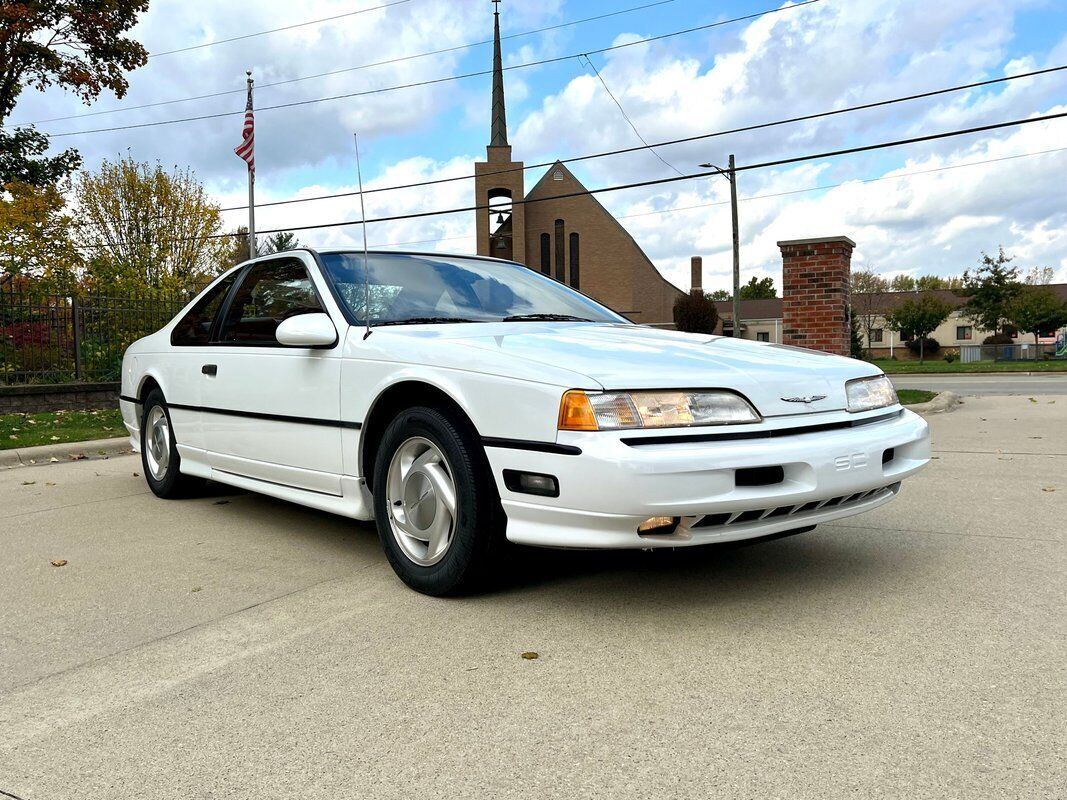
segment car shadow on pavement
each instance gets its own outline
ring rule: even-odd
[[[485,597],[513,595],[548,590],[556,602],[572,600],[584,605],[593,597],[625,598],[626,603],[649,602],[659,605],[688,607],[743,598],[776,596],[866,586],[888,573],[909,569],[908,556],[895,548],[891,553],[870,538],[830,526],[797,535],[749,542],[714,544],[672,549],[607,551],[577,551],[516,548],[509,568],[486,590]]]

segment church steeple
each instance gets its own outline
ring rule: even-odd
[[[494,45],[493,68],[492,103],[492,114],[490,147],[508,147],[506,123],[506,114],[503,82],[499,14],[499,0],[492,0],[495,5],[494,16]]]

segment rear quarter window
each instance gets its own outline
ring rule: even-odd
[[[239,270],[225,278],[205,293],[180,320],[171,332],[171,344],[177,346],[204,345],[209,343],[212,326],[229,290],[233,285]]]

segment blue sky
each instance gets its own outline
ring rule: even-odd
[[[1063,3],[890,0],[824,0],[751,20],[590,56],[647,141],[671,139],[1067,63],[1067,8]],[[846,233],[858,242],[856,262],[884,272],[958,273],[1001,243],[1025,266],[1051,266],[1067,281],[1067,216],[1063,176],[1067,174],[1067,152],[1035,153],[1064,147],[1067,122],[1049,122],[929,144],[742,174],[741,208],[743,265],[748,273],[777,277],[776,239]],[[470,173],[470,160],[483,156],[489,125],[489,77],[483,77],[257,114],[258,201],[350,190],[354,185],[351,131],[360,130],[367,183],[378,186]],[[404,3],[312,26],[156,58],[132,75],[127,99],[101,98],[91,112],[234,88],[225,97],[47,123],[40,128],[55,133],[242,109],[243,69],[252,67],[260,84],[489,39],[492,4],[483,0],[410,0]],[[685,173],[704,160],[723,161],[733,151],[741,164],[1065,110],[1067,77],[1062,73],[970,92],[659,150],[662,156]],[[634,145],[639,142],[597,80],[576,59],[506,72],[509,132],[516,156],[528,163]],[[703,180],[601,195],[667,277],[682,285],[692,253],[705,256],[705,286],[725,285],[729,264],[729,225],[725,181]],[[240,128],[240,115],[213,120],[59,138],[56,144],[79,146],[90,166],[129,151],[139,159],[192,167],[225,207],[245,201],[243,164],[232,153]],[[503,42],[506,65],[563,56],[780,7],[776,2],[673,0],[657,7]],[[153,3],[135,33],[154,52],[353,11],[381,2],[259,2],[239,16],[208,0]],[[258,90],[257,107],[488,69],[492,48],[483,46]],[[642,0],[503,0],[501,10],[504,36],[644,4]],[[426,242],[419,247],[465,252],[473,247],[473,214],[370,226],[372,243]],[[368,196],[369,216],[471,204],[471,183],[459,182]],[[590,188],[672,175],[650,152],[573,165]],[[260,229],[358,218],[358,200],[346,198],[261,210]],[[12,119],[17,123],[85,112],[73,98],[52,90],[25,93]],[[331,245],[357,241],[357,226],[300,234],[305,243]],[[238,210],[225,215],[233,227],[245,218]],[[541,172],[530,171],[525,179],[531,187]],[[846,184],[817,192],[810,187]]]

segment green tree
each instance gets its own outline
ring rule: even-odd
[[[54,85],[64,87],[89,104],[105,89],[122,98],[129,84],[124,73],[146,63],[148,54],[143,46],[124,35],[137,21],[138,15],[147,9],[149,0],[1,0],[0,5],[0,127],[7,120],[24,88],[29,87],[42,90]],[[43,157],[48,145],[48,137],[30,127],[11,130],[0,129],[0,185],[18,181],[38,186],[53,185],[79,166],[80,158],[75,150],[67,150],[55,156]]]
[[[66,293],[71,292],[77,282],[82,260],[70,236],[72,221],[65,208],[66,203],[61,191],[55,186],[40,187],[20,182],[10,182],[0,193],[0,270],[3,274],[31,278],[53,293]]]
[[[918,337],[920,341],[919,353],[921,363],[924,359],[924,340],[945,321],[953,310],[952,306],[935,295],[926,294],[914,299],[905,300],[900,306],[886,315],[886,324],[893,330],[901,333],[902,338]]]
[[[1034,335],[1035,351],[1034,358],[1037,359],[1037,344],[1041,333],[1055,331],[1067,324],[1067,301],[1062,300],[1051,290],[1045,287],[1027,286],[1018,292],[1009,304],[1006,312],[1008,321],[1021,332],[1029,332]]]
[[[916,279],[910,275],[904,274],[900,274],[895,276],[891,279],[890,286],[891,291],[897,292],[912,291],[916,289]]]
[[[748,282],[740,288],[740,296],[742,300],[757,299],[772,299],[777,297],[777,293],[774,285],[773,279],[769,277],[759,280],[753,275]]]
[[[718,316],[715,302],[709,294],[685,294],[678,298],[674,307],[674,319],[677,330],[687,332],[710,334],[714,332],[718,322]]]
[[[298,248],[301,246],[294,233],[287,231],[281,231],[267,237],[264,246],[260,248],[257,241],[257,252],[264,255],[278,253]]]
[[[713,301],[728,301],[732,299],[732,294],[729,290],[721,289],[716,289],[708,295]]]
[[[859,359],[867,359],[868,353],[863,344],[860,324],[855,315],[850,315],[850,354],[852,358]]]
[[[80,243],[92,253],[88,268],[92,284],[99,287],[159,290],[167,294],[193,290],[219,271],[229,245],[221,235],[222,221],[220,210],[190,170],[167,171],[157,164],[153,166],[128,157],[117,162],[104,161],[98,173],[81,173],[75,184],[75,195],[81,218],[77,234]]]
[[[1008,321],[1008,309],[1020,290],[1017,268],[1010,266],[1013,257],[1007,256],[1001,246],[995,257],[983,252],[978,268],[974,272],[966,271],[963,277],[964,284],[963,293],[969,298],[963,310],[982,329],[992,331],[994,335],[1001,334]]]

